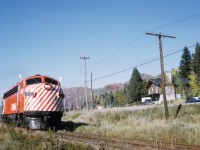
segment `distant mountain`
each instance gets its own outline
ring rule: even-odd
[[[95,89],[93,89],[93,92],[94,96],[97,95],[105,94],[106,93],[110,93],[111,91],[114,92],[118,90],[123,90],[123,89],[125,85],[124,83],[113,83],[115,84],[111,84],[104,86],[106,87]],[[65,94],[65,98],[76,99],[78,96],[78,98],[82,98],[85,97],[85,87],[70,87],[72,88],[67,88],[63,89]],[[90,98],[91,94],[91,88],[87,88],[88,97]]]
[[[65,103],[67,107],[68,105],[68,101],[70,106],[75,105],[75,103],[79,103],[76,105],[82,105],[85,101],[85,87],[73,87],[69,88],[65,88],[64,90],[65,96]],[[110,93],[111,91],[114,92],[118,90],[123,90],[125,86],[125,84],[127,84],[130,82],[128,81],[125,83],[117,83],[106,85],[105,87],[96,89],[93,89],[93,96],[95,100],[95,97],[102,95],[100,94]],[[153,79],[155,77],[150,75],[142,73],[143,74],[140,74],[142,79],[145,80]],[[91,89],[89,88],[87,88],[87,92],[88,102],[91,103]]]
[[[140,73],[141,78],[144,80],[149,80],[154,78],[154,76],[142,73],[141,75]]]
[[[114,84],[110,84],[105,86],[104,89],[109,92],[118,90],[122,90],[124,88],[125,84],[121,83],[116,83]]]

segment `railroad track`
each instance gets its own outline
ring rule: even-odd
[[[54,134],[55,138],[65,139],[67,140],[81,142],[93,145],[99,149],[103,150],[117,149],[122,150],[120,149],[127,150],[132,150],[141,149],[150,150],[154,149],[163,150],[200,150],[200,146],[188,145],[177,144],[169,143],[155,142],[140,140],[125,139],[119,138],[113,138],[102,136],[95,135],[89,134],[84,134],[69,132],[63,132],[62,130],[62,132]]]
[[[177,144],[169,143],[157,142],[153,141],[137,140],[130,139],[124,138],[120,138],[112,137],[102,136],[91,134],[69,132],[62,130],[59,131],[54,133],[50,135],[54,137],[53,138],[75,142],[81,142],[87,144],[88,144],[99,150],[137,150],[141,149],[150,150],[200,150],[200,146],[190,145]],[[38,130],[27,130],[23,128],[15,127],[15,130],[24,130],[28,132],[30,134],[38,134],[42,136],[48,136],[47,132]],[[6,125],[1,123],[0,126],[6,126]]]

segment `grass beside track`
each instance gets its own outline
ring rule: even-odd
[[[63,120],[73,122],[72,129],[69,130],[80,133],[94,134],[104,136],[127,138],[133,139],[154,141],[171,143],[174,144],[200,145],[200,105],[183,105],[179,113],[178,118],[174,119],[178,106],[173,106],[169,107],[169,111],[170,117],[168,121],[165,120],[164,113],[164,108],[161,106],[144,109],[139,110],[135,110],[134,107],[126,109],[114,109],[102,110],[80,111],[74,111],[65,113]]]
[[[53,138],[52,134],[51,133],[53,132],[50,131],[44,135],[37,135],[37,133],[33,134],[29,133],[25,130],[17,130],[13,127],[8,126],[4,126],[0,125],[0,150],[90,150],[94,149],[90,146],[89,145],[66,141],[67,140],[61,140]]]

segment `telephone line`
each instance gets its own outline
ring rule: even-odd
[[[130,45],[134,42],[138,40],[142,37],[143,37],[143,34],[138,35],[136,38],[135,38],[124,45],[118,49],[114,51],[113,52],[102,59],[94,64],[94,66],[104,61],[108,58],[112,56],[125,48]]]
[[[140,67],[145,65],[156,61],[160,59],[161,58],[157,58],[155,59],[154,59],[150,61],[137,65],[136,66],[125,69],[118,72],[117,72],[107,75],[97,78],[93,79],[93,81],[95,81],[106,78],[111,76],[125,72],[134,68],[135,67],[137,67],[135,68]],[[179,50],[169,54],[163,56],[163,58],[165,58],[172,55],[182,51],[184,50],[182,49],[180,50]],[[196,44],[189,46],[188,49],[194,47]]]
[[[93,82],[99,80],[112,76],[118,74],[125,72],[134,68],[135,67],[140,67],[151,63],[156,61],[160,60],[160,58],[156,58],[156,59],[151,60],[147,62],[137,65],[133,67],[131,67],[127,69],[122,70],[118,72],[114,73],[104,76],[97,78],[92,80]],[[184,50],[182,49],[180,50],[178,50],[169,54],[163,56],[163,58],[165,58],[180,52]],[[83,86],[85,83],[86,82],[82,83],[80,87],[79,86],[77,90],[76,88],[77,94],[79,94],[83,91],[80,91],[80,89],[85,88]],[[196,44],[194,44],[188,47],[187,48],[189,49],[196,46]],[[91,82],[91,80],[87,81],[90,82]]]
[[[197,14],[194,14],[190,16],[176,20],[169,23],[158,26],[149,30],[150,31],[151,31],[163,28],[164,27],[172,25],[177,23],[182,22],[189,19],[196,17],[200,15],[200,13],[195,13]]]
[[[70,81],[72,82],[67,83],[71,85],[72,85],[78,82],[76,81],[78,80],[74,80],[81,74],[82,70],[82,69],[84,65],[82,63],[82,65],[79,72],[72,78],[71,79]]]
[[[115,54],[122,50],[133,43],[134,42],[138,40],[144,36],[144,34],[142,33],[137,36],[137,37],[130,41],[120,48],[114,51],[113,52],[102,59],[94,64],[94,66],[100,63],[109,58]],[[186,20],[188,20],[192,18],[196,17],[200,15],[200,13],[195,13],[197,14],[194,14],[190,16],[184,18],[178,19],[169,23],[158,26],[153,28],[147,31],[152,31],[163,28],[164,27],[172,25],[177,23],[182,22]]]

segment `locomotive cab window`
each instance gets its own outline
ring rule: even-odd
[[[26,80],[26,85],[30,85],[35,84],[42,83],[42,79],[40,78],[33,78]]]
[[[52,83],[50,84],[58,85],[58,82],[55,80],[49,78],[45,78],[45,82]]]

